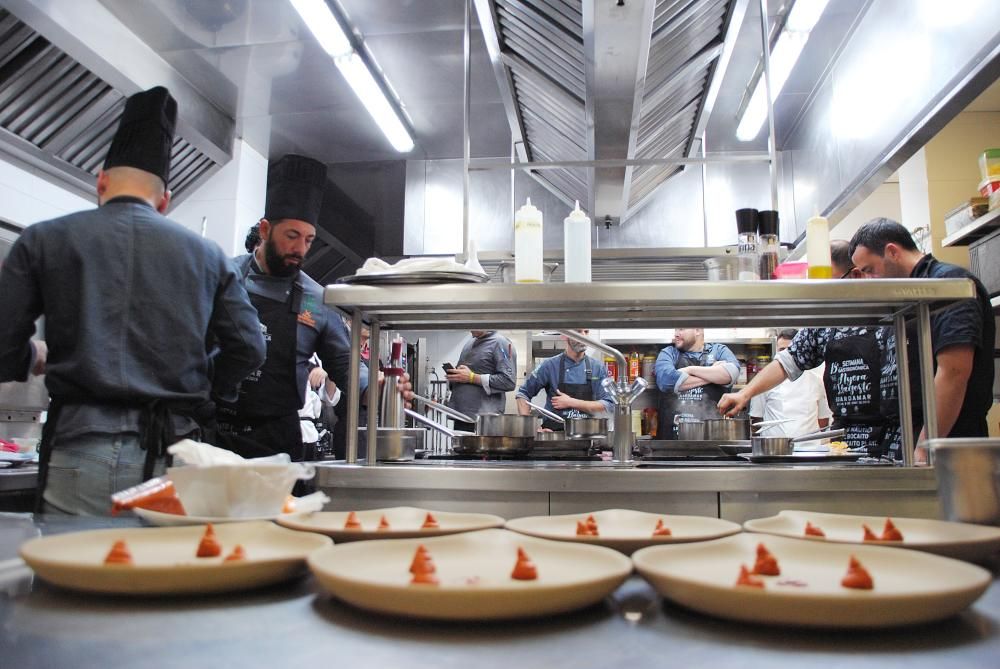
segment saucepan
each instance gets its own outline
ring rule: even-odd
[[[702,441],[706,439],[706,432],[705,421],[688,414],[677,414],[674,418],[674,422],[677,440],[682,441]]]
[[[749,419],[745,418],[712,418],[704,421],[705,425],[705,439],[725,441],[746,440],[751,437]]]
[[[485,413],[472,417],[442,404],[421,396],[414,395],[413,398],[458,420],[476,425],[476,432],[478,436],[500,437],[533,438],[535,433],[540,427],[540,420],[533,416],[524,416],[509,414]]]
[[[822,438],[833,438],[843,436],[845,431],[841,429],[835,430],[824,430],[796,437],[767,437],[755,436],[751,438],[752,455],[767,455],[765,456],[782,455],[789,455],[793,453],[794,444]]]
[[[541,406],[528,402],[527,403],[532,409],[550,419],[563,424],[565,437],[571,439],[587,439],[597,437],[603,437],[607,435],[607,419],[590,417],[570,418],[565,418]]]
[[[376,460],[381,461],[397,462],[402,461],[410,461],[414,459],[416,450],[422,449],[424,444],[425,430],[418,428],[378,428],[376,438]],[[358,432],[359,446],[359,456],[361,450],[367,447],[367,428],[361,427]]]
[[[420,414],[409,409],[404,409],[405,414],[417,421],[450,437],[452,441],[451,448],[454,453],[461,454],[524,454],[530,452],[533,447],[533,438],[497,436],[485,436],[452,430]]]

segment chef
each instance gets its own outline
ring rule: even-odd
[[[263,362],[265,347],[254,310],[232,264],[219,247],[163,216],[171,197],[167,188],[177,104],[164,87],[157,87],[129,97],[96,184],[99,207],[28,226],[14,244],[0,274],[0,301],[5,311],[0,323],[0,381],[24,381],[30,369],[45,373],[51,401],[40,447],[38,491],[45,510],[80,515],[107,515],[111,493],[135,485],[163,470],[166,447],[182,437],[202,438],[201,427],[212,421],[212,398],[235,399],[237,384]],[[38,316],[45,315],[48,356],[44,345],[29,341]],[[216,353],[210,361],[205,341],[215,341]]]
[[[471,330],[471,337],[464,345],[455,366],[446,370],[451,392],[447,405],[471,417],[481,413],[503,413],[506,405],[506,393],[515,389],[516,363],[516,353],[510,339],[495,331]],[[472,431],[476,428],[473,424],[456,421],[454,429]]]
[[[236,402],[219,404],[217,444],[246,457],[259,457],[281,452],[290,454],[293,460],[302,460],[303,446],[298,412],[304,404],[310,358],[317,353],[332,381],[345,392],[353,392],[347,382],[350,353],[347,333],[340,316],[323,304],[323,287],[301,271],[301,265],[315,237],[326,180],[326,165],[300,155],[287,155],[269,167],[264,217],[259,222],[260,242],[252,253],[237,257],[235,261],[251,301],[257,310],[261,330],[267,342],[267,357],[262,367],[243,382]],[[368,382],[367,367],[362,364],[359,389],[363,394]]]
[[[665,439],[675,439],[675,416],[685,416],[700,419],[717,416],[717,402],[731,387],[739,376],[740,368],[739,362],[729,348],[720,343],[705,343],[703,328],[677,328],[674,333],[673,343],[660,351],[655,364],[655,374],[657,386],[660,392],[658,435]]]
[[[543,388],[547,393],[546,408],[566,418],[584,418],[613,412],[613,403],[600,383],[607,375],[604,365],[592,357],[586,355],[586,344],[563,336],[565,350],[558,355],[547,359],[537,366],[517,391],[515,396],[518,404],[518,410],[521,415],[531,415],[531,409],[528,402]],[[546,418],[542,424],[543,430],[564,431],[563,423]],[[587,335],[589,330],[577,330],[582,334]]]
[[[828,401],[833,417],[833,427],[846,429],[843,440],[851,448],[865,448],[871,457],[889,456],[895,459],[902,459],[898,399],[897,369],[894,331],[889,327],[843,327],[839,328],[808,328],[798,331],[787,348],[779,352],[774,360],[756,375],[747,386],[737,393],[727,394],[720,399],[718,406],[721,412],[730,415],[743,408],[753,398],[783,383],[786,379],[797,381],[804,372],[826,363],[823,378]],[[831,258],[834,276],[853,279],[858,274],[850,258],[849,247],[847,241],[839,240],[831,243]]]

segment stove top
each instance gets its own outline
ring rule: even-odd
[[[574,462],[599,462],[603,458],[598,454],[592,454],[575,451],[544,451],[536,450],[526,454],[457,454],[453,453],[437,454],[427,454],[425,459],[432,460],[499,462],[509,461],[551,461]]]

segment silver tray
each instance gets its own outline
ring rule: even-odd
[[[788,464],[854,462],[868,454],[864,453],[851,453],[839,454],[804,452],[799,454],[783,455],[765,455],[739,454],[739,457],[744,458],[754,463],[763,464]]]
[[[338,279],[338,283],[354,285],[392,285],[425,284],[470,283],[481,283],[489,281],[489,276],[484,273],[475,273],[451,271],[424,271],[420,272],[390,273],[363,275],[351,275]]]

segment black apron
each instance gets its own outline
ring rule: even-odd
[[[824,380],[828,401],[833,414],[833,428],[845,428],[844,440],[850,448],[866,448],[871,457],[880,457],[888,452],[888,442],[891,438],[890,421],[883,412],[883,403],[881,395],[882,357],[875,330],[869,330],[866,334],[854,335],[829,342],[826,346]]]
[[[591,401],[595,399],[592,385],[593,375],[590,358],[584,356],[585,374],[585,383],[566,383],[565,378],[567,356],[560,353],[560,369],[557,389],[561,392],[573,398],[585,401]],[[565,424],[546,418],[542,421],[542,427],[555,431],[565,431]],[[565,409],[555,411],[565,418],[584,417],[589,416],[575,409]]]
[[[728,389],[724,386],[710,383],[706,385],[677,393],[673,392],[661,392],[659,398],[657,435],[658,439],[676,440],[675,417],[679,415],[689,415],[696,419],[719,418],[718,402]],[[679,370],[689,366],[702,366],[701,361],[690,357],[684,352],[679,355],[675,367]]]
[[[297,338],[298,320],[303,290],[300,282],[296,281],[293,285],[288,299],[284,302],[264,297],[248,291],[251,303],[257,309],[259,321],[266,329],[267,351],[264,365],[242,382],[236,404],[220,403],[217,415],[217,445],[247,458],[261,457],[287,452],[295,462],[302,460],[304,455],[298,412],[303,404],[297,378]]]

